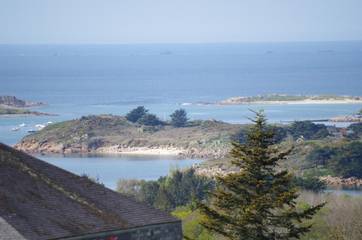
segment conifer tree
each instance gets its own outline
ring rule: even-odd
[[[187,123],[188,120],[186,111],[183,109],[179,109],[170,115],[171,119],[171,125],[173,125],[175,127],[185,127]]]
[[[248,132],[245,143],[234,143],[232,148],[231,155],[233,157],[232,164],[240,168],[240,171],[217,177],[217,185],[216,190],[212,192],[208,204],[204,203],[197,203],[203,218],[202,225],[212,231],[234,240],[247,240],[298,239],[310,230],[311,225],[306,225],[303,221],[311,218],[319,209],[323,207],[324,203],[304,209],[298,210],[296,206],[296,200],[298,196],[298,189],[295,188],[292,181],[293,177],[287,170],[277,170],[278,163],[289,155],[292,150],[282,151],[277,148],[274,143],[274,134],[272,129],[268,128],[265,116],[262,112],[256,112],[256,117],[252,120],[254,124]]]

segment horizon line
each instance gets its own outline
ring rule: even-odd
[[[297,40],[283,41],[233,41],[211,42],[121,42],[117,43],[109,42],[101,43],[97,42],[91,43],[80,42],[76,43],[77,42],[71,43],[56,43],[58,42],[50,43],[40,43],[42,42],[36,43],[0,43],[0,45],[187,45],[210,44],[264,44],[268,43],[271,44],[294,43],[322,43],[353,42],[362,42],[362,39],[357,40],[311,40],[301,41]]]

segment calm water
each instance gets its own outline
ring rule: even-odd
[[[123,155],[109,155],[101,156],[103,155],[83,156],[68,156],[64,157],[59,155],[57,156],[41,156],[40,154],[39,158],[45,161],[72,172],[79,175],[85,174],[92,178],[97,179],[108,187],[114,189],[116,188],[117,181],[120,179],[136,179],[155,180],[162,176],[164,176],[168,174],[170,170],[174,169],[187,167],[201,162],[200,160],[192,159],[178,159],[173,156],[145,156]]]
[[[180,108],[182,103],[219,100],[233,96],[277,93],[296,94],[329,94],[362,95],[362,42],[330,42],[326,43],[278,43],[240,44],[177,44],[129,45],[0,45],[0,95],[15,95],[20,98],[45,102],[50,105],[35,110],[60,114],[54,117],[16,117],[0,118],[0,141],[9,144],[14,144],[27,134],[27,130],[34,129],[35,124],[60,121],[77,118],[83,115],[105,113],[124,114],[137,105],[144,105],[163,119],[167,118],[173,110]],[[211,106],[183,106],[188,112],[191,119],[208,119],[212,118],[229,122],[248,122],[247,118],[250,114],[249,108],[264,109],[271,122],[326,118],[353,113],[362,108],[360,104],[348,105],[307,105]],[[97,175],[94,169],[107,169],[100,176],[107,186],[114,186],[106,171],[112,171],[112,180],[123,177],[153,179],[168,172],[172,159],[152,159],[144,156],[141,160],[119,157],[105,158],[101,157],[83,158],[73,157],[61,158],[45,157],[46,160],[79,174]],[[16,133],[10,129],[23,123],[28,125]],[[194,161],[176,161],[181,166],[190,166]]]

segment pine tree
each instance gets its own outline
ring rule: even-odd
[[[148,110],[143,106],[138,106],[137,108],[133,109],[126,115],[126,119],[131,122],[135,123],[136,122],[147,114]]]
[[[179,109],[170,115],[171,119],[171,125],[175,127],[185,127],[187,123],[188,119],[187,116],[187,112],[183,109]]]
[[[285,159],[292,150],[280,151],[274,144],[274,134],[272,130],[268,128],[265,116],[262,112],[256,112],[256,118],[253,120],[254,124],[248,133],[245,143],[234,143],[231,155],[233,157],[232,164],[240,168],[240,171],[217,177],[217,185],[216,190],[212,192],[208,204],[199,202],[198,206],[204,218],[201,224],[208,229],[212,231],[234,240],[247,240],[298,239],[310,230],[311,225],[302,224],[304,220],[312,218],[319,209],[323,207],[324,203],[301,210],[298,210],[296,206],[296,200],[298,196],[298,189],[295,188],[292,181],[293,177],[287,170],[277,170],[278,164],[281,160]]]

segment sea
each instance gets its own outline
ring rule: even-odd
[[[297,120],[325,119],[337,116],[352,114],[362,109],[362,104],[264,105],[218,106],[193,104],[199,102],[212,102],[235,96],[252,96],[270,94],[311,95],[345,95],[362,96],[362,41],[351,42],[306,42],[260,43],[170,44],[69,45],[0,45],[0,95],[13,95],[21,99],[44,102],[48,104],[33,110],[57,114],[57,116],[32,116],[0,117],[0,141],[10,145],[15,144],[31,130],[35,130],[35,125],[72,119],[91,114],[124,114],[136,106],[144,106],[165,121],[175,109],[184,108],[191,119],[214,119],[234,123],[247,123],[253,114],[250,110],[264,110],[270,122],[277,123],[285,123]],[[201,161],[197,159],[179,159],[173,156],[128,156],[124,155],[100,156],[53,156],[41,155],[40,158],[77,174],[85,174],[98,179],[107,186],[114,189],[119,179],[156,179],[167,174],[171,169],[190,166]],[[18,131],[10,131],[24,122],[25,126]]]

